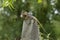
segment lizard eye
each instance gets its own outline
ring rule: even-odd
[[[25,17],[28,15],[23,15]]]

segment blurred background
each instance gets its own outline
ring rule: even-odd
[[[44,34],[41,36],[41,40],[60,40],[60,2],[59,4],[60,0],[0,0],[0,40],[19,40],[21,37],[20,38],[22,29],[23,19],[20,18],[20,15],[22,10],[26,10],[31,11],[36,18],[41,22],[44,28],[47,32],[47,33],[44,32],[42,28],[40,28],[40,32]]]

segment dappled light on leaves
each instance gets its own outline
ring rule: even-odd
[[[38,0],[38,3],[42,3],[42,0]]]

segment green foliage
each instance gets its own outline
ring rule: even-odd
[[[17,0],[11,1],[13,0],[3,0],[2,8],[3,7],[9,7],[10,9],[13,8],[14,10],[13,3],[15,1]]]

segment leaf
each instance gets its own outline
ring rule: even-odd
[[[14,1],[10,0],[5,0],[2,5],[3,9],[5,7],[9,7],[12,11],[12,7],[14,10],[14,7],[12,3]]]
[[[12,10],[11,6],[7,6],[11,9],[9,10]]]
[[[10,6],[14,9],[13,5],[10,3]]]
[[[4,1],[2,5],[4,7],[10,6],[9,5],[9,1]]]

